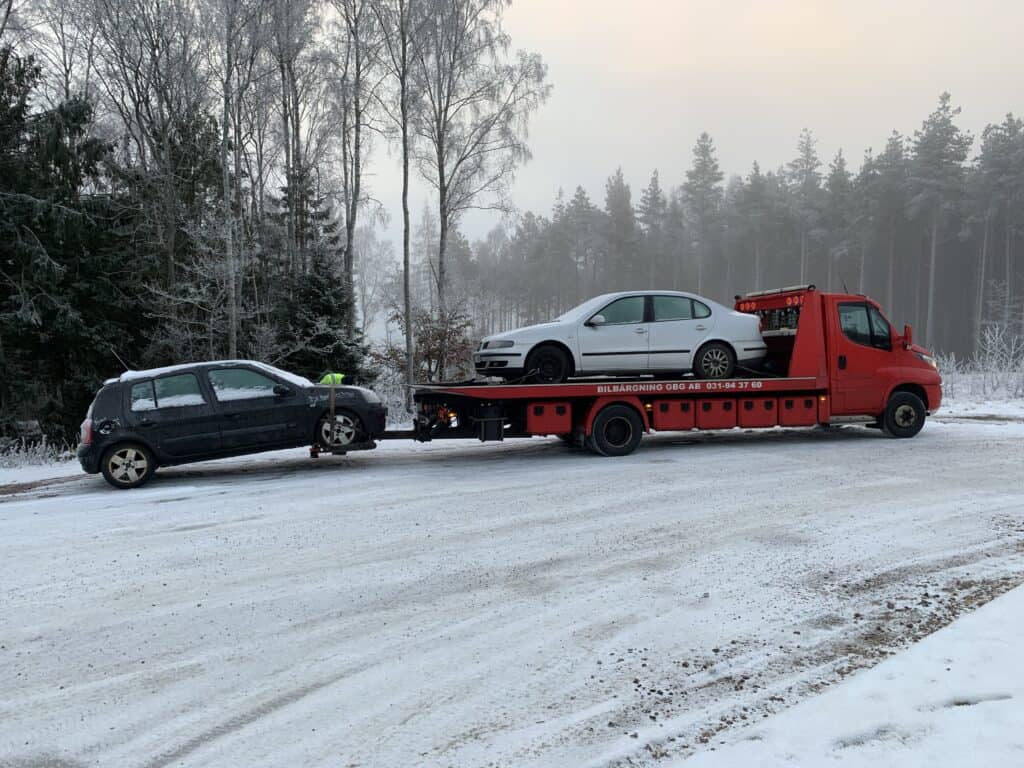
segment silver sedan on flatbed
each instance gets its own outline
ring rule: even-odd
[[[759,317],[739,312],[700,296],[676,291],[636,291],[604,294],[575,307],[553,321],[487,336],[473,356],[476,373],[508,380],[525,377],[540,383],[560,383],[573,376],[605,375],[682,374],[691,372],[699,378],[718,379],[734,376],[737,366],[752,366],[764,358],[768,349],[761,335]]]

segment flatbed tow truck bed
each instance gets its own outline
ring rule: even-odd
[[[383,439],[412,438],[422,441],[450,438],[474,438],[485,441],[551,434],[605,456],[625,455],[636,449],[644,433],[654,431],[719,430],[738,428],[806,427],[858,420],[871,423],[892,437],[912,437],[920,431],[927,414],[940,407],[942,381],[928,352],[913,345],[910,326],[897,336],[875,302],[862,295],[819,293],[813,285],[736,296],[735,310],[759,315],[768,352],[763,373],[721,380],[675,379],[582,379],[559,384],[459,383],[414,386],[413,399],[417,406],[413,429],[386,433]],[[863,313],[868,333],[850,323]]]

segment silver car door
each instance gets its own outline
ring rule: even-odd
[[[689,296],[657,295],[652,297],[653,311],[649,337],[649,357],[651,370],[672,371],[684,371],[689,370],[696,346],[703,333],[695,327],[702,324],[693,318],[693,306]]]
[[[648,349],[649,323],[645,322],[646,310],[646,299],[643,295],[617,298],[584,321],[578,335],[583,371],[590,373],[644,371],[648,369]]]

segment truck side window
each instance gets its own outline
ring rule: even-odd
[[[869,316],[871,324],[872,336],[872,346],[880,349],[891,350],[891,334],[890,325],[877,308],[873,306],[869,305]]]
[[[872,337],[867,305],[860,303],[841,303],[838,308],[841,330],[845,336],[856,343],[867,346],[872,346]]]

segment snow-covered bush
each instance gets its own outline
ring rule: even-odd
[[[1024,338],[1011,332],[1005,326],[991,325],[984,328],[978,342],[978,348],[973,357],[960,361],[954,355],[939,356],[939,366],[943,379],[944,395],[950,399],[969,399],[1000,400],[1024,398]]]
[[[0,468],[16,468],[72,460],[74,456],[74,451],[68,444],[48,442],[44,437],[41,441],[34,441],[7,439],[0,444]]]

